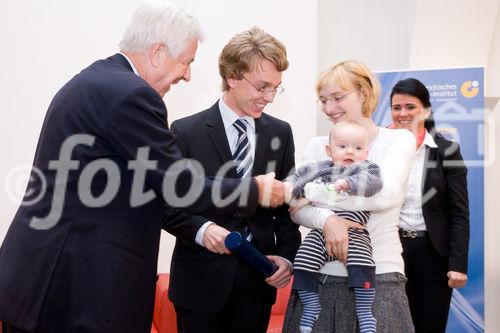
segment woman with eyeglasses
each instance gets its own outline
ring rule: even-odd
[[[416,142],[414,136],[406,130],[395,130],[378,127],[371,118],[371,114],[376,110],[380,92],[380,86],[378,81],[365,65],[358,61],[345,61],[328,68],[318,78],[316,88],[321,110],[334,123],[350,120],[360,124],[367,132],[369,137],[368,160],[379,165],[383,182],[383,186],[380,192],[369,198],[353,197],[338,202],[338,210],[370,211],[371,215],[366,226],[371,238],[376,269],[376,294],[373,306],[373,315],[377,321],[377,332],[398,333],[414,332],[405,289],[404,263],[401,255],[402,249],[398,234],[399,214],[405,195],[406,184],[414,156]],[[349,288],[346,268],[341,262],[346,262],[348,245],[348,229],[353,222],[338,217],[330,210],[308,205],[291,216],[294,221],[307,227],[322,230],[325,237],[327,252],[338,259],[325,264],[321,271],[319,288],[321,311],[312,332],[357,332],[357,326],[354,291]],[[284,325],[284,332],[298,332],[302,306],[297,294],[293,292],[289,302]],[[308,146],[304,155],[304,161],[319,161],[329,159],[324,149],[329,137],[315,137]]]
[[[424,84],[413,78],[399,81],[393,88],[391,94],[391,112],[393,123],[392,127],[407,129],[413,133],[417,141],[416,154],[409,178],[406,197],[401,210],[399,228],[405,266],[405,273],[408,279],[406,289],[416,333],[445,332],[453,288],[464,287],[467,281],[467,269],[469,234],[469,216],[467,182],[467,171],[457,143],[446,140],[443,136],[435,131],[429,93]]]

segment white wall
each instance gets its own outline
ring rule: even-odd
[[[63,84],[75,74],[95,60],[113,54],[128,19],[139,1],[74,1],[52,0],[42,1],[31,0],[22,2],[14,1],[2,2],[0,13],[0,39],[3,45],[0,54],[1,73],[0,78],[0,137],[0,239],[2,241],[25,188],[27,172],[26,168],[31,166],[39,134],[46,110],[53,96]],[[16,197],[9,196],[9,192],[18,192]],[[14,177],[8,177],[14,171]],[[20,175],[25,180],[18,180]]]
[[[387,70],[408,68],[411,43],[411,37],[414,27],[416,4],[415,0],[402,1],[398,0],[374,0],[370,1],[362,0],[345,1],[339,0],[318,0],[318,72],[340,61],[353,59],[362,60],[371,70]],[[317,112],[318,124],[318,134],[325,135],[329,132],[330,124],[322,114]]]
[[[498,221],[500,221],[500,213],[498,209],[498,190],[500,187],[500,136],[497,134],[497,139],[489,144],[494,146],[494,163],[489,166],[485,169],[485,179],[489,180],[485,183],[485,219],[487,222],[485,226],[485,288],[487,292],[485,294],[485,322],[487,332],[495,332],[499,330],[500,326],[500,316],[498,316],[498,310],[500,307],[500,282],[500,250],[498,244],[498,240],[500,236],[498,225]],[[500,6],[499,4],[496,17],[496,22],[492,36],[487,67],[488,69],[488,74],[486,78],[486,92],[487,96],[500,97]],[[495,120],[495,128],[500,130],[500,103],[497,102],[496,107],[490,114]]]
[[[53,96],[66,81],[93,61],[116,53],[118,42],[133,11],[141,1],[137,0],[80,1],[76,0],[29,0],[24,2],[11,1],[2,3],[0,11],[0,39],[3,43],[0,61],[2,72],[0,79],[0,98],[2,105],[0,116],[0,157],[0,209],[0,243],[3,239],[21,198],[12,200],[7,192],[13,189],[7,175],[23,166],[31,166],[38,137],[46,110]],[[315,122],[314,111],[315,105],[312,87],[316,73],[316,3],[306,0],[296,1],[291,8],[286,0],[267,1],[263,0],[246,1],[214,0],[178,0],[179,4],[199,20],[204,28],[208,39],[200,45],[192,71],[193,81],[175,86],[165,99],[169,113],[169,121],[203,110],[213,104],[220,95],[220,81],[217,62],[218,55],[231,36],[254,25],[260,26],[284,42],[287,47],[290,66],[283,76],[283,85],[286,90],[267,110],[270,114],[287,121],[292,125],[296,143],[297,156],[301,156],[306,143],[314,134]],[[158,270],[169,271],[170,259],[174,238],[163,232]],[[25,179],[17,187],[22,196],[26,183]],[[26,178],[28,171],[25,167],[20,173]]]
[[[498,243],[500,235],[498,224],[500,220],[500,213],[498,207],[498,191],[500,184],[500,142],[497,138],[495,141],[485,141],[485,152],[490,152],[491,146],[492,156],[488,154],[485,158],[493,162],[485,167],[485,234],[485,322],[486,332],[498,332],[500,327],[500,318],[498,315],[498,309],[500,309],[500,253]],[[497,132],[500,127],[500,103],[497,98],[496,107],[493,105],[489,107],[493,110],[486,110],[485,116],[489,117],[494,131]]]
[[[491,37],[490,44],[489,54],[487,62],[488,74],[485,81],[486,83],[486,95],[500,97],[500,1],[497,1],[498,9],[496,15],[496,20]]]
[[[284,0],[225,1],[177,0],[181,5],[201,21],[208,38],[199,49],[193,69],[193,81],[173,88],[166,99],[170,120],[199,111],[214,102],[218,95],[220,82],[217,72],[217,55],[230,36],[252,25],[259,25],[275,35],[287,45],[291,67],[283,76],[286,92],[268,109],[271,114],[290,122],[293,128],[299,159],[308,140],[317,133],[326,133],[326,123],[316,110],[313,86],[318,70],[341,60],[356,58],[362,60],[373,70],[486,65],[486,96],[500,96],[500,0],[371,0],[297,0],[292,2]],[[43,0],[5,1],[0,5],[0,38],[2,42],[0,86],[0,136],[0,242],[4,236],[19,202],[10,198],[6,191],[7,175],[21,166],[31,165],[38,136],[46,109],[56,91],[71,77],[94,60],[113,54],[130,15],[141,0]],[[500,327],[500,317],[495,314],[499,306],[500,274],[499,264],[500,250],[496,245],[500,237],[499,216],[495,200],[500,183],[500,174],[497,163],[486,169],[485,209],[486,301],[486,332],[497,332]],[[162,239],[159,270],[168,271],[173,239],[165,234]],[[496,143],[496,155],[500,154],[498,138]],[[494,111],[498,128],[498,111]]]
[[[474,2],[466,0],[418,0],[410,57],[410,67],[415,68],[442,68],[472,66],[476,65],[483,66],[487,65],[489,52],[492,42],[493,29],[495,24],[499,2],[498,0],[483,0]]]

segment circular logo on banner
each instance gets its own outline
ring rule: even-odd
[[[465,81],[461,86],[461,93],[464,97],[468,98],[472,98],[476,96],[478,94],[479,90],[479,82],[477,81]]]

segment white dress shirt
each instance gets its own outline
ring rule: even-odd
[[[120,52],[118,53],[120,54],[127,60],[135,74],[140,77],[140,75],[133,63],[124,53]]]
[[[247,116],[243,117],[240,117],[230,108],[227,105],[223,100],[224,96],[219,99],[218,105],[223,122],[226,135],[231,152],[231,154],[234,154],[238,138],[238,132],[232,124],[238,119],[244,119],[247,125],[247,135],[250,145],[251,152],[253,160],[255,155],[255,120],[251,117]],[[199,245],[203,246],[203,239],[204,233],[207,227],[214,222],[208,220],[198,231],[195,238],[195,242]]]
[[[422,212],[422,189],[423,185],[422,181],[426,151],[425,146],[432,148],[438,148],[432,136],[426,130],[426,133],[422,144],[416,152],[416,155],[410,171],[408,182],[408,186],[404,202],[401,209],[399,227],[401,228],[415,230],[426,230],[426,227]]]

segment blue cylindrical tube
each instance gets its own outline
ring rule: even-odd
[[[274,274],[278,270],[278,266],[277,266],[260,252],[249,242],[245,239],[242,236],[239,232],[233,231],[226,237],[225,242],[226,247],[241,258],[245,260],[268,277]]]

